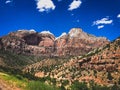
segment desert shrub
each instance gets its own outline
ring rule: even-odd
[[[111,90],[120,90],[120,86],[115,83],[111,88]]]
[[[62,85],[66,86],[67,85],[69,84],[69,81],[67,80],[63,80]]]
[[[71,86],[71,90],[89,90],[86,83],[85,82],[81,82],[75,81]]]
[[[110,88],[106,86],[102,86],[95,83],[93,82],[95,81],[90,81],[89,83],[90,85],[89,90],[110,90]]]
[[[29,82],[27,86],[27,90],[60,90],[58,88],[51,86],[48,85],[42,82],[38,81],[33,81]]]

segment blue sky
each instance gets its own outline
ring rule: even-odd
[[[57,38],[59,36],[64,32],[68,33],[71,28],[78,28],[78,27],[82,28],[85,32],[96,35],[97,36],[104,36],[108,38],[109,40],[113,40],[119,36],[120,36],[120,0],[0,0],[0,36],[6,35],[7,33],[21,29],[26,29],[31,30],[29,29],[34,29],[39,32],[43,31],[44,30],[48,30],[54,34]]]

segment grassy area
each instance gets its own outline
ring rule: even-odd
[[[7,74],[2,72],[0,72],[0,79],[1,79],[6,82],[7,85],[8,83],[8,86],[12,86],[23,89],[26,87],[27,83],[27,79],[20,77],[22,76],[16,75],[17,76]]]
[[[27,86],[27,90],[59,90],[59,89],[53,86],[48,85],[39,81],[32,81],[30,82],[29,82]]]
[[[44,83],[44,82],[32,80],[28,80],[27,78],[23,78],[22,76],[18,75],[11,75],[6,73],[0,72],[0,79],[1,79],[7,83],[9,87],[10,86],[13,86],[18,88],[22,90],[60,90],[54,86],[51,86]]]

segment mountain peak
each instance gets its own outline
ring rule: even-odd
[[[22,29],[24,30],[18,30],[17,32],[27,33],[26,32],[32,33],[36,33],[37,32],[33,29],[27,30]]]
[[[64,32],[58,37],[56,37],[56,40],[62,37],[68,35],[66,34],[68,33]]]
[[[54,34],[49,31],[46,31],[46,30],[39,33],[44,34],[52,34],[52,35]]]
[[[77,28],[72,28],[69,33],[69,36],[72,37],[73,37],[86,38],[87,36],[87,34],[86,33],[81,30],[83,29]]]

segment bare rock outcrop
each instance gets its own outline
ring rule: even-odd
[[[88,66],[91,70],[92,69],[100,71],[104,71],[102,70],[109,72],[115,71],[120,69],[118,67],[120,64],[120,38],[117,39],[113,42],[107,45],[102,49],[98,51],[88,58],[88,57],[84,59],[79,60],[80,62],[79,61],[79,66],[82,68],[87,68]],[[83,65],[87,63],[87,66]],[[87,61],[87,62],[84,61],[88,60]],[[93,67],[89,67],[90,66],[91,66]]]
[[[63,35],[56,40],[55,43],[57,51],[58,54],[61,55],[69,55],[73,56],[71,55],[75,56],[80,55],[84,55],[85,53],[90,51],[98,47],[100,47],[105,45],[109,42],[108,41],[106,38],[102,37],[96,37],[92,35],[90,35],[84,32],[79,28],[75,28],[71,29],[69,33],[64,35]]]
[[[12,52],[19,53],[30,54],[34,55],[49,56],[73,56],[82,55],[94,49],[95,48],[100,47],[105,45],[110,42],[105,38],[101,37],[96,37],[88,34],[84,32],[79,28],[72,28],[68,34],[65,33],[61,35],[61,36],[57,38],[51,33],[47,31],[44,31],[39,33],[34,30],[19,30],[15,32],[12,32],[7,35],[2,37],[0,40],[0,48],[5,48],[3,49],[8,50]]]

